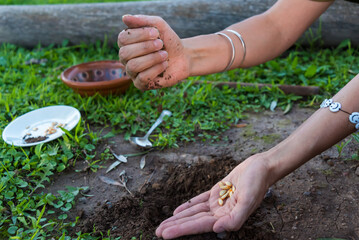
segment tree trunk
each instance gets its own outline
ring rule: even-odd
[[[42,5],[0,6],[0,43],[12,43],[20,46],[33,47],[40,43],[45,46],[53,43],[59,44],[66,39],[72,44],[87,43],[105,39],[105,35],[110,44],[116,44],[117,36],[125,27],[121,20],[123,14],[136,14],[157,15],[163,17],[177,33],[181,37],[188,37],[196,35],[212,33],[220,30],[229,25],[265,11],[276,1],[274,0],[174,0],[171,1],[156,1],[134,2],[87,4],[55,5]],[[339,0],[321,17],[321,29],[322,39],[326,45],[336,45],[345,39],[351,39],[353,44],[359,45],[359,4],[350,3]],[[313,26],[312,32],[316,34],[320,25],[318,20]],[[302,36],[302,40],[309,40]]]

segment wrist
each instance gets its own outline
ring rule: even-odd
[[[195,76],[206,75],[221,72],[225,69],[229,62],[231,57],[232,51],[230,46],[227,40],[221,36],[214,34],[210,34],[208,35],[202,35],[190,38],[182,39],[182,43],[184,47],[184,51],[187,61],[189,69],[189,76]]]

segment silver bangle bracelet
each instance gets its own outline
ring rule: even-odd
[[[332,112],[336,112],[341,111],[349,115],[349,121],[354,124],[356,129],[359,130],[359,112],[356,112],[350,113],[342,109],[341,110],[341,105],[339,102],[335,102],[331,99],[325,99],[320,106],[320,108],[325,108],[329,107],[329,110]]]
[[[231,59],[228,65],[227,66],[224,70],[225,71],[227,71],[232,65],[234,61],[235,57],[235,48],[233,42],[229,36],[224,33],[220,32],[218,32],[215,34],[223,36],[228,39],[231,45],[232,49],[232,54]]]
[[[237,36],[241,42],[243,49],[243,57],[241,62],[239,66],[241,66],[243,63],[245,59],[246,55],[246,47],[245,42],[241,35],[242,34],[240,34],[236,31],[231,29],[227,29],[224,31],[228,31],[231,32]]]

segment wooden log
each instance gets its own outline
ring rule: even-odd
[[[105,34],[110,44],[116,43],[118,33],[125,28],[121,20],[123,14],[138,14],[157,15],[163,17],[181,37],[188,37],[196,35],[214,33],[234,23],[265,11],[277,0],[173,0],[171,1],[153,1],[112,3],[57,5],[26,5],[18,6],[10,5],[0,6],[0,43],[6,42],[27,47],[32,47],[40,43],[45,46],[53,43],[59,44],[66,39],[72,44],[86,43],[104,40]],[[321,18],[321,28],[318,20],[312,27],[315,34],[320,27],[324,44],[331,45],[336,45],[345,39],[351,39],[353,44],[359,45],[359,4],[351,3],[337,0]]]
[[[319,94],[320,90],[320,88],[315,86],[309,86],[289,85],[274,85],[277,87],[282,90],[285,94],[293,94],[299,96],[310,96],[314,95]],[[231,88],[236,88],[239,86],[238,85],[242,87],[258,87],[259,89],[264,87],[268,87],[270,88],[274,86],[271,84],[250,83],[234,82],[216,82],[206,81],[208,82],[200,81],[195,81],[194,84],[212,84],[216,87],[220,87],[227,86]]]

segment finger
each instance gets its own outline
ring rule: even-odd
[[[179,220],[176,224],[165,227],[167,228],[160,229],[163,231],[156,232],[157,236],[164,237],[162,238],[169,239],[176,238],[180,236],[198,234],[212,231],[214,223],[215,223],[217,219],[212,215],[207,215],[202,214],[197,216],[192,216],[188,218]]]
[[[132,73],[138,73],[143,71],[153,66],[154,65],[161,63],[167,60],[168,58],[168,53],[165,51],[157,51],[159,52],[149,54],[138,58],[132,59],[128,61],[126,66],[127,70],[128,71]]]
[[[125,15],[122,17],[122,21],[130,28],[152,27],[155,27],[159,29],[160,31],[163,30],[166,25],[164,20],[160,17],[156,16],[140,15]]]
[[[207,191],[195,197],[184,203],[175,209],[173,214],[175,215],[182,211],[191,207],[197,204],[202,203],[208,201],[208,200],[210,196],[210,191]]]
[[[141,72],[136,76],[133,82],[136,88],[137,88],[144,91],[145,90],[162,88],[163,87],[158,81],[160,80],[155,81],[155,78],[159,75],[165,71],[168,66],[168,61],[165,61]],[[127,72],[127,67],[126,70]]]
[[[212,214],[208,211],[204,212],[200,212],[194,215],[189,216],[181,218],[174,219],[172,218],[168,219],[160,224],[160,225],[156,230],[156,232],[161,232],[165,229],[176,225],[182,224],[189,221],[194,221],[199,218],[206,216],[210,216],[214,215]]]
[[[119,49],[119,58],[122,63],[122,61],[126,62],[136,57],[143,56],[150,53],[156,52],[162,49],[163,47],[163,41],[159,39],[155,39],[157,40],[152,40],[133,44],[124,46]]]
[[[151,27],[143,27],[145,28],[127,29],[124,30],[119,33],[117,42],[119,47],[121,47],[125,45],[136,43],[145,41],[152,40],[159,38],[159,32],[157,28]]]
[[[193,206],[189,208],[184,210],[173,216],[162,222],[161,225],[162,225],[169,222],[178,220],[179,219],[189,217],[198,214],[202,212],[209,212],[210,210],[208,203],[200,203],[198,204]]]

